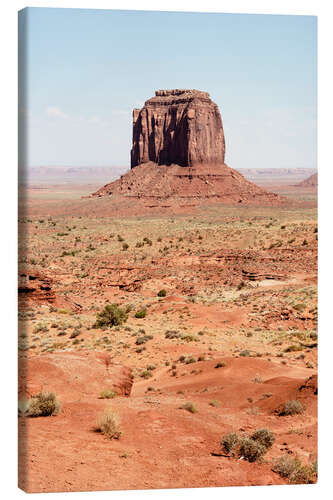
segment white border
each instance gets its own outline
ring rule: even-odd
[[[229,500],[243,496],[249,499],[274,498],[290,498],[300,494],[303,500],[317,496],[328,497],[332,489],[331,478],[333,442],[331,428],[332,412],[329,407],[332,391],[331,387],[332,341],[332,319],[330,313],[332,306],[332,246],[331,242],[332,226],[332,148],[332,62],[331,49],[333,45],[332,34],[332,8],[328,0],[269,0],[230,0],[226,1],[194,0],[149,0],[104,0],[58,0],[48,1],[44,0],[27,5],[35,7],[57,7],[150,10],[250,13],[309,15],[318,15],[319,43],[319,194],[320,215],[319,219],[320,247],[320,352],[320,480],[318,485],[311,486],[257,487],[193,489],[110,492],[71,493],[71,498],[96,497],[118,499],[131,498],[139,500],[148,498],[157,499],[182,498],[198,499],[204,496],[214,499],[227,496]],[[16,226],[17,212],[16,208],[17,118],[17,11],[27,6],[25,2],[12,0],[2,6],[0,19],[1,53],[1,136],[1,167],[2,177],[0,198],[1,202],[2,239],[1,250],[1,314],[2,357],[0,365],[2,370],[2,443],[1,490],[4,498],[20,497],[25,494],[16,488],[16,333],[15,329],[16,315]],[[68,493],[51,495],[61,500]],[[45,494],[39,494],[37,498],[43,498]]]

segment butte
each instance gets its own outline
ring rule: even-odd
[[[155,96],[147,100],[141,110],[133,109],[133,134],[131,154],[131,169],[117,180],[106,185],[90,196],[95,197],[102,197],[106,196],[148,200],[159,202],[165,200],[182,203],[192,201],[196,203],[201,201],[231,204],[235,203],[273,205],[281,204],[283,200],[279,195],[269,192],[249,181],[241,174],[225,164],[225,140],[221,115],[218,107],[211,99],[207,92],[186,89],[156,90]]]

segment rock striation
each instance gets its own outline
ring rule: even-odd
[[[209,93],[197,90],[179,89],[172,90],[157,90],[154,97],[148,99],[142,109],[133,109],[133,143],[131,153],[131,168],[144,163],[151,162],[161,165],[169,165],[174,164],[182,166],[192,166],[198,164],[213,164],[224,163],[225,151],[225,142],[221,117],[218,107],[210,98]]]

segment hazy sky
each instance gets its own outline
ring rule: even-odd
[[[220,108],[226,137],[226,162],[234,168],[297,167],[316,167],[317,22],[315,17],[295,16],[183,13],[33,8],[26,10],[27,34],[26,108],[28,131],[28,145],[27,164],[33,166],[45,165],[84,166],[129,165],[132,130],[132,108],[141,106],[157,89],[192,88],[207,91]]]

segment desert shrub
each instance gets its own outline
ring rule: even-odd
[[[180,338],[186,342],[190,342],[194,341],[196,342],[200,340],[194,335],[190,334],[182,334]]]
[[[228,433],[222,437],[221,442],[220,444],[225,452],[228,453],[232,452],[237,446],[239,442],[238,434],[234,433]]]
[[[240,438],[239,445],[239,455],[243,457],[250,462],[256,461],[264,455],[267,450],[268,449],[259,442],[247,436]]]
[[[144,246],[144,243],[142,242],[137,242],[136,244],[136,248],[140,248]]]
[[[47,325],[42,323],[38,323],[35,327],[34,326],[33,333],[45,332],[49,331],[49,329]]]
[[[121,435],[119,428],[119,420],[116,414],[109,408],[105,409],[103,414],[98,417],[96,425],[96,429],[111,439],[118,439]]]
[[[146,309],[142,309],[138,311],[135,314],[135,318],[145,318],[147,314],[147,310]]]
[[[239,355],[240,356],[245,357],[249,357],[250,355],[250,351],[248,350],[244,350],[240,352]]]
[[[187,358],[185,362],[185,364],[189,364],[197,362],[196,361],[196,359],[192,356],[191,356]]]
[[[123,243],[122,248],[123,251],[126,251],[129,247],[130,246],[126,243]]]
[[[273,444],[275,441],[275,437],[272,431],[264,428],[263,429],[259,429],[254,432],[251,437],[251,438],[266,447],[266,449],[270,448]]]
[[[215,368],[219,368],[227,366],[226,365],[226,363],[224,362],[219,361],[216,365]]]
[[[95,328],[100,328],[110,326],[117,326],[122,324],[128,320],[128,316],[124,310],[114,303],[115,304],[107,304],[102,311],[97,314],[95,324],[92,326]]]
[[[124,238],[120,235],[118,234],[117,238],[119,242],[123,242],[124,240]]]
[[[146,335],[142,337],[139,337],[136,341],[136,345],[140,345],[145,343],[152,339],[154,337],[151,335]]]
[[[182,338],[182,334],[179,332],[172,330],[168,330],[165,334],[165,338],[170,339],[178,339]]]
[[[116,391],[110,390],[106,389],[108,390],[104,390],[101,392],[99,397],[102,399],[112,399],[118,396],[118,393]]]
[[[27,415],[31,417],[48,416],[55,415],[59,412],[60,408],[60,404],[57,400],[55,394],[51,392],[41,392],[35,396],[30,399],[28,403],[28,408]]]
[[[165,297],[167,293],[165,289],[161,289],[158,293],[157,295],[160,297]]]
[[[181,406],[181,409],[184,409],[188,411],[193,414],[197,412],[197,409],[194,403],[190,402],[188,402]]]
[[[284,455],[278,459],[273,462],[272,470],[277,473],[284,478],[288,478],[290,483],[295,484],[311,484],[316,482],[317,478],[317,462],[315,462],[310,465],[303,465],[301,461],[297,458],[293,458],[288,455]]]
[[[141,378],[147,379],[153,376],[152,375],[152,374],[150,370],[144,370],[140,375]]]
[[[290,400],[286,402],[285,402],[280,412],[279,413],[280,416],[292,415],[299,414],[303,413],[304,409],[304,408],[300,401],[296,400]]]
[[[209,403],[210,406],[217,407],[219,406],[219,402],[215,400],[211,400]]]

